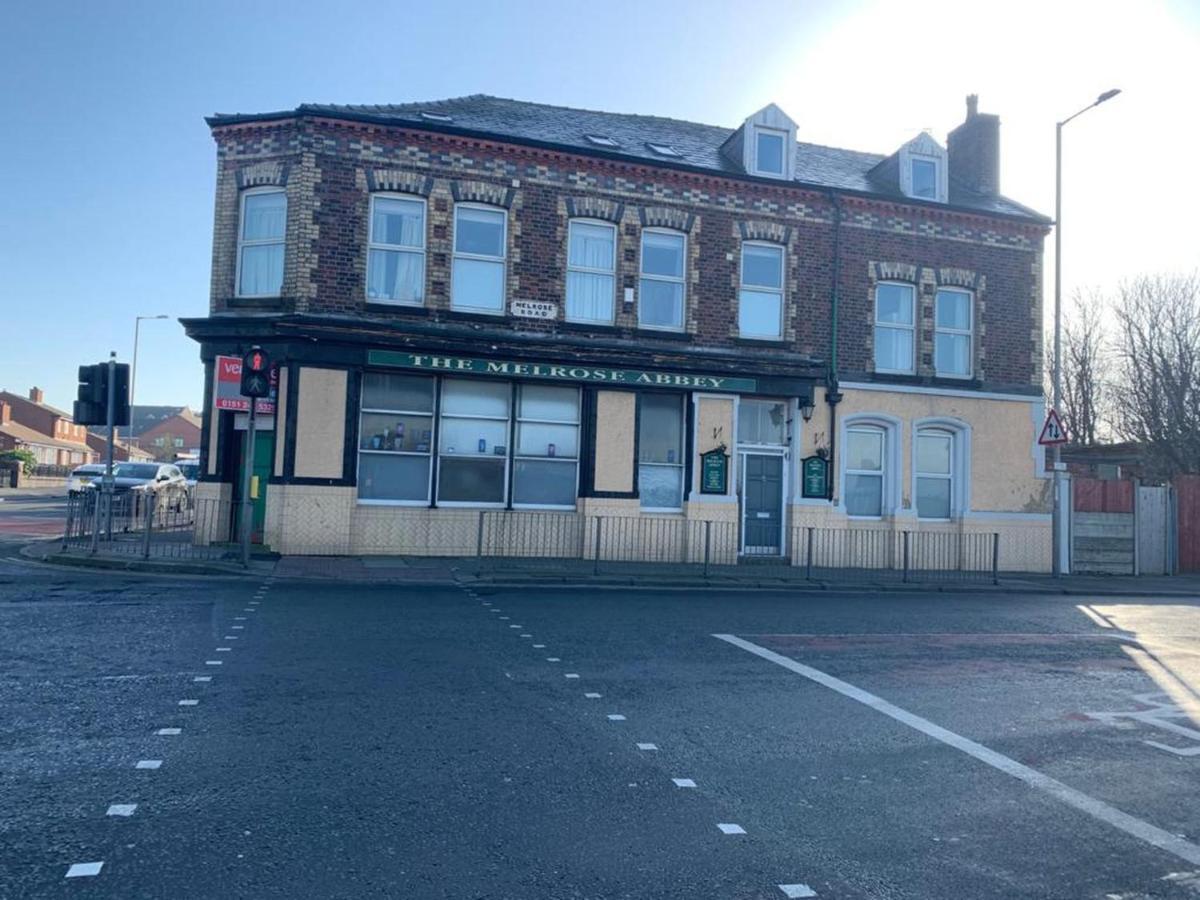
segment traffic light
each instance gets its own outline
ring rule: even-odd
[[[75,423],[83,425],[107,425],[107,364],[79,366],[77,399],[74,404],[73,417]]]
[[[109,363],[100,363],[93,365],[79,367],[77,399],[74,404],[73,417],[75,423],[83,425],[109,425],[108,417]],[[129,365],[117,363],[112,365],[114,376],[113,426],[128,426],[130,417],[129,398]]]
[[[271,388],[269,371],[271,364],[269,355],[259,347],[254,346],[244,356],[242,360],[240,387],[240,393],[244,396],[252,398],[265,398],[270,396]]]

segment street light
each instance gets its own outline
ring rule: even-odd
[[[1120,94],[1121,89],[1111,89],[1099,95],[1094,102],[1056,124],[1056,187],[1055,210],[1055,284],[1053,398],[1053,410],[1058,413],[1061,403],[1061,306],[1061,279],[1062,269],[1061,240],[1062,218],[1061,208],[1062,192],[1062,132],[1065,125],[1082,114]],[[1053,510],[1052,523],[1053,573],[1055,577],[1061,576],[1061,529],[1062,515],[1060,494],[1061,478],[1061,444],[1055,444],[1053,456]]]
[[[130,413],[130,420],[127,430],[127,455],[132,444],[133,436],[137,363],[140,322],[144,320],[160,320],[170,318],[165,313],[151,316],[135,316],[135,335],[133,355],[130,377],[130,395],[129,399]]]

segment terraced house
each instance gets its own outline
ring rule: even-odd
[[[263,538],[282,553],[469,553],[519,534],[540,552],[589,553],[595,518],[649,523],[622,540],[678,545],[693,540],[691,523],[714,522],[727,552],[787,558],[806,526],[999,534],[1002,568],[1045,571],[1050,565],[1049,480],[1035,441],[1042,418],[1042,263],[1048,219],[999,194],[999,120],[968,98],[966,119],[942,143],[923,133],[886,156],[804,143],[803,126],[771,104],[731,129],[662,118],[571,109],[479,95],[391,106],[303,105],[291,111],[210,117],[218,158],[210,316],[185,322],[208,367],[201,496],[229,499],[237,489],[245,415],[214,409],[219,359],[260,343],[280,362],[277,404],[256,464],[263,477]]]

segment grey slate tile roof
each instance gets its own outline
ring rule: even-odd
[[[744,178],[749,177],[740,165],[722,153],[720,147],[737,130],[661,117],[568,108],[477,94],[447,99],[383,105],[303,104],[291,111],[259,114],[217,114],[206,119],[211,127],[290,116],[315,115],[417,127],[435,131],[467,132],[572,149],[584,153],[635,159],[669,167],[682,166]],[[919,203],[901,194],[898,184],[872,171],[886,156],[800,142],[796,143],[796,183]],[[979,194],[951,181],[949,206],[1046,223],[1048,218],[1006,197]],[[650,150],[648,143],[667,144],[679,153],[679,157],[667,157]],[[620,147],[603,148],[588,140],[587,134],[613,138]],[[426,117],[421,113],[450,116],[450,122]]]

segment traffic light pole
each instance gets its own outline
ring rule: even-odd
[[[106,529],[108,541],[112,541],[112,531],[114,484],[113,476],[116,384],[116,352],[112,351],[108,362],[107,395],[106,411],[108,440],[106,469],[103,487],[103,494],[105,498],[106,516]]]
[[[249,412],[245,454],[243,462],[242,503],[241,526],[242,562],[244,567],[248,567],[249,562],[253,512],[253,501],[251,497],[252,469],[253,471],[257,399],[251,398],[249,404]]]

